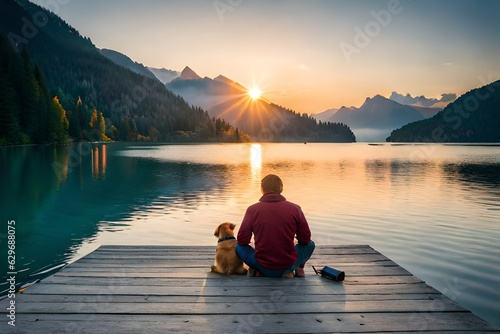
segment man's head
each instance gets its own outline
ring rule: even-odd
[[[282,180],[276,175],[270,174],[266,176],[261,180],[261,187],[262,193],[275,193],[280,194],[283,190],[283,185]]]

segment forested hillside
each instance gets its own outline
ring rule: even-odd
[[[298,137],[304,141],[315,142],[356,142],[356,136],[347,124],[336,122],[326,122],[318,121],[313,117],[306,114],[301,114],[292,110],[275,104],[271,104],[270,107],[275,113],[275,119],[281,120],[282,124],[282,129],[279,133],[278,138],[282,138],[284,140],[293,140]]]
[[[393,131],[387,141],[396,142],[500,142],[500,80],[490,84],[470,91],[461,96],[455,101],[451,103],[442,111],[431,118],[409,124],[397,130]]]
[[[355,142],[356,138],[349,126],[336,122],[317,122],[315,118],[277,105],[264,98],[251,98],[248,93],[249,89],[221,74],[213,79],[200,76],[190,68],[186,67],[179,77],[167,84],[167,88],[180,95],[192,103],[206,108],[210,116],[218,118],[223,118],[228,122],[248,134],[252,140],[259,141],[286,142]]]
[[[104,135],[114,140],[133,141],[141,140],[152,141],[211,141],[215,140],[234,141],[245,140],[245,136],[225,122],[211,118],[204,110],[190,106],[181,98],[168,91],[160,81],[137,74],[114,63],[102,55],[89,39],[83,37],[73,28],[54,14],[25,0],[0,0],[0,33],[4,35],[8,46],[17,54],[25,53],[31,58],[31,62],[45,78],[48,95],[52,98],[56,97],[67,112],[69,123],[69,133],[72,138],[92,140],[96,138],[85,138],[89,125],[92,121],[97,122],[92,126],[100,128],[104,126]],[[40,142],[28,133],[28,138],[24,136],[22,141],[29,140],[35,142]],[[16,113],[9,108],[9,117]]]
[[[69,125],[68,118],[57,97],[50,96],[43,74],[38,66],[33,66],[27,53],[16,54],[8,44],[4,36],[0,35],[0,145],[53,142],[63,143],[67,141]]]

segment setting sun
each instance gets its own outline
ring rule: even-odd
[[[254,87],[248,91],[248,94],[252,100],[255,100],[260,98],[262,94],[262,92],[258,87]]]

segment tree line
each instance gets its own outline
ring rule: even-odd
[[[43,74],[39,67],[32,64],[25,49],[21,55],[14,53],[2,35],[0,37],[0,145],[15,144],[42,143],[52,142],[63,143],[68,140],[69,123],[66,112],[57,97],[50,94]]]
[[[496,143],[500,142],[500,81],[496,81],[484,86],[472,90],[464,94],[447,106],[441,111],[431,118],[408,124],[399,129],[392,131],[391,135],[386,140],[390,142],[490,142]]]
[[[300,138],[305,141],[314,142],[355,142],[356,138],[353,132],[346,124],[340,123],[324,122],[318,121],[313,117],[305,113],[300,113],[295,111],[272,103],[271,106],[275,111],[275,113],[279,114],[285,125],[280,131],[280,137],[285,140],[289,138]]]
[[[221,121],[214,120],[201,108],[191,106],[180,97],[167,90],[165,86],[157,80],[134,73],[115,64],[101,54],[88,38],[83,37],[63,20],[39,6],[27,1],[1,1],[0,16],[0,34],[4,32],[3,53],[8,53],[11,60],[16,51],[6,49],[16,49],[29,57],[39,76],[44,83],[45,91],[52,99],[56,96],[65,113],[69,123],[67,135],[73,140],[102,140],[167,142],[176,141],[240,141],[246,138],[240,130],[220,131]],[[40,13],[45,13],[47,20],[36,29],[40,30],[30,39],[23,40],[23,25],[27,18],[41,17]],[[44,123],[46,118],[31,119],[33,114],[43,115],[45,111],[35,111],[36,107],[25,109],[26,103],[20,100],[17,111],[11,111],[12,107],[7,108],[10,114],[17,114],[33,122]],[[52,138],[32,136],[30,131],[20,140],[9,135],[7,142],[61,142],[65,138]],[[27,83],[11,84],[18,95],[21,90],[29,89]],[[22,72],[11,70],[8,78],[3,74],[4,80],[11,82],[16,74]],[[37,88],[32,88],[36,95]],[[32,102],[32,106],[39,106]]]

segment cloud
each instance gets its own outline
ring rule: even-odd
[[[409,105],[413,105],[425,107],[431,107],[435,106],[436,108],[440,104],[452,102],[457,99],[457,95],[453,93],[447,93],[441,94],[441,99],[432,98],[428,98],[424,96],[420,96],[412,97],[408,92],[405,96],[394,91],[391,95],[390,99],[397,102],[401,104]]]
[[[451,102],[457,99],[457,95],[453,93],[449,93],[447,94],[443,94],[441,95],[442,97],[440,101],[441,102]]]

